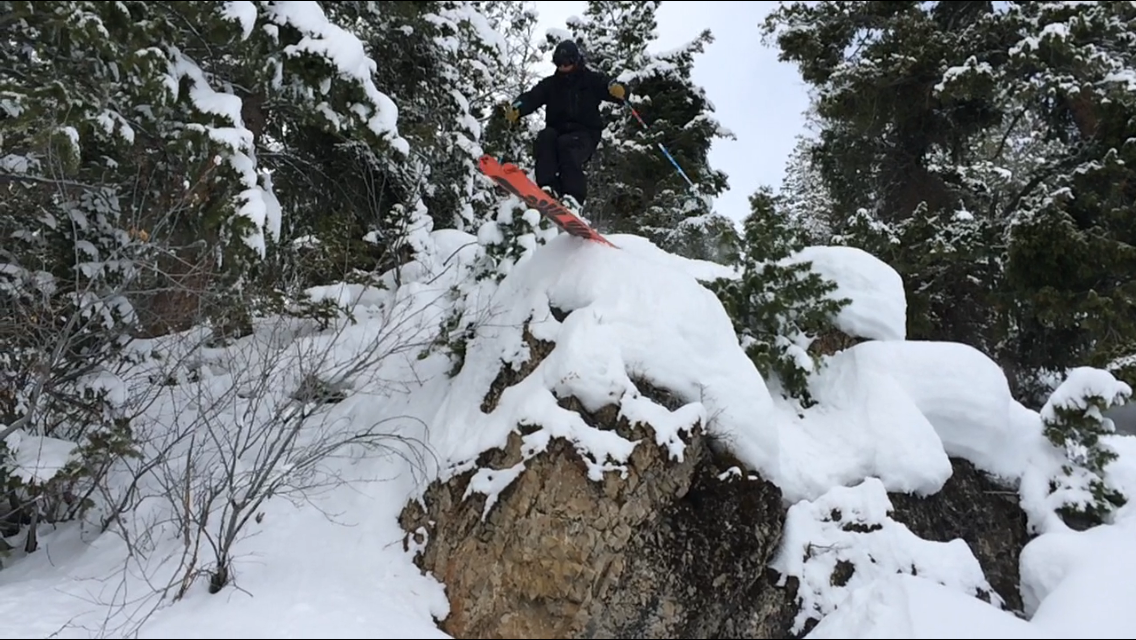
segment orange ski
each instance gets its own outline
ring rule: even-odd
[[[502,163],[487,154],[479,159],[479,169],[504,189],[520,198],[529,206],[536,210],[570,235],[584,239],[590,240],[618,248],[538,186],[516,165],[511,163]]]

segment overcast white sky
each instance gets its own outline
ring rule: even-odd
[[[714,106],[718,120],[736,135],[737,141],[717,140],[710,154],[711,165],[729,174],[729,190],[720,197],[716,207],[719,212],[739,221],[749,212],[748,197],[763,183],[779,189],[786,158],[795,144],[795,137],[804,132],[803,113],[807,106],[806,88],[792,65],[778,62],[776,49],[762,45],[759,24],[778,3],[769,1],[664,1],[657,12],[658,39],[651,49],[655,51],[672,49],[692,39],[703,29],[710,29],[716,38],[696,60],[693,81],[703,87]],[[540,38],[548,28],[564,29],[567,17],[584,14],[585,1],[535,1],[540,17]]]

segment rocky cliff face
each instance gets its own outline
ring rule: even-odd
[[[816,620],[791,633],[798,608],[795,579],[784,580],[768,566],[780,543],[787,508],[777,487],[743,468],[697,426],[687,434],[685,452],[677,461],[656,443],[651,424],[630,424],[613,405],[589,414],[571,397],[560,399],[561,406],[577,411],[591,425],[637,442],[625,475],[607,473],[601,481],[593,480],[572,443],[558,439],[528,462],[491,505],[483,494],[469,491],[470,480],[478,470],[493,469],[507,475],[520,467],[525,426],[519,426],[505,447],[483,453],[474,469],[428,487],[421,500],[408,504],[401,515],[406,547],[416,553],[416,564],[446,585],[451,610],[439,627],[455,638],[797,638],[810,631]],[[955,475],[939,494],[925,498],[892,494],[893,517],[924,539],[940,541],[962,538],[971,546],[991,584],[1010,609],[1020,609],[1016,558],[1026,541],[1025,518],[1010,495],[964,461],[955,461]],[[482,408],[490,412],[503,389],[528,375],[553,346],[526,335],[534,357],[519,372],[504,367]],[[667,391],[636,380],[644,394],[672,410],[680,405]],[[852,567],[840,566],[830,580],[847,582]]]

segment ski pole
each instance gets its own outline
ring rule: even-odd
[[[665,146],[660,142],[658,146],[665,156],[676,169],[680,175],[688,184],[691,188],[697,192],[697,188]],[[646,131],[650,129],[634,107],[629,102],[625,100],[624,105]]]

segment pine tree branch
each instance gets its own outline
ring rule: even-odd
[[[1042,183],[1054,175],[1072,168],[1084,161],[1088,155],[1088,148],[1082,145],[1082,148],[1067,158],[1054,164],[1047,168],[1040,171],[1023,186],[1012,199],[1004,211],[1011,213],[1017,210],[1021,202],[1036,188]]]
[[[104,186],[89,184],[81,182],[60,178],[47,177],[30,174],[16,174],[4,172],[0,174],[0,183],[13,182],[32,182],[42,184],[71,187],[91,191],[98,191],[104,189]]]
[[[1023,106],[1015,115],[1006,129],[995,151],[989,160],[994,161],[1000,158],[1011,134],[1018,123],[1029,111],[1029,106]]]

